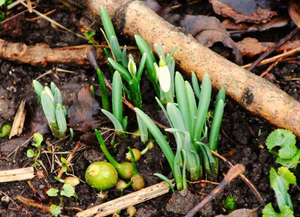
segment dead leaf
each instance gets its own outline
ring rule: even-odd
[[[213,17],[209,17],[200,15],[196,16],[191,15],[187,15],[180,21],[180,25],[184,28],[186,33],[192,34],[198,42],[207,47],[212,47],[215,43],[220,42],[226,47],[232,49],[232,53],[234,54],[236,63],[241,64],[242,62],[242,57],[238,48],[233,40],[231,39],[229,34],[217,18]]]
[[[99,109],[99,105],[97,101],[92,97],[90,91],[89,86],[86,87],[82,89],[79,91],[77,99],[74,94],[73,97],[73,105],[69,108],[68,113],[69,122],[69,126],[75,130],[84,131],[82,132],[88,131],[90,127],[94,121],[93,115],[97,114],[97,112]]]
[[[299,0],[290,0],[288,6],[288,8],[289,14],[294,23],[298,26],[299,29],[300,27],[300,8],[299,4],[300,4]]]
[[[20,135],[22,133],[24,125],[26,114],[25,106],[26,104],[26,100],[22,100],[15,116],[11,130],[9,137],[9,139],[14,136],[16,135]]]
[[[233,9],[237,12],[246,15],[251,16],[252,14],[253,13],[257,11],[257,5],[255,0],[245,0],[241,1],[233,0],[218,0],[221,2],[224,4],[225,4]]]
[[[222,25],[228,30],[236,30],[234,31],[230,31],[230,33],[244,33],[258,31],[265,31],[272,28],[278,28],[283,27],[287,25],[290,19],[286,16],[280,16],[282,17],[277,17],[273,18],[270,22],[258,24],[254,24],[242,23],[237,24],[230,19],[227,19],[222,22]]]
[[[250,15],[245,15],[241,13],[236,12],[234,9],[221,2],[217,0],[212,0],[208,1],[212,4],[213,9],[215,13],[224,17],[228,17],[232,19],[237,23],[245,22],[254,23],[265,23],[271,20],[271,18],[278,15],[276,11],[271,11],[267,9],[264,9],[258,6],[256,12],[254,12]]]
[[[236,43],[236,44],[238,47],[242,55],[242,56],[246,56],[252,58],[256,55],[267,52],[269,49],[275,45],[275,43],[271,42],[259,42],[257,39],[248,37]],[[281,53],[282,52],[287,51],[300,47],[300,40],[293,40],[295,41],[291,41],[287,42],[276,50],[277,53]]]
[[[255,208],[253,209],[239,209],[235,210],[229,214],[227,215],[218,215],[214,217],[255,217],[259,216],[257,214],[257,210],[259,209]]]

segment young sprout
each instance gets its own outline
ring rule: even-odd
[[[112,87],[113,85],[112,98],[112,113],[104,109],[100,109],[112,122],[116,130],[116,134],[122,138],[126,138],[126,134],[124,134],[125,129],[126,130],[128,122],[128,118],[123,116],[122,89],[122,81],[119,73],[116,71],[114,74],[113,78],[113,82]]]
[[[8,123],[4,124],[1,128],[0,137],[3,137],[8,136],[11,130],[12,125],[10,124],[12,123]]]
[[[35,141],[35,143],[30,144],[35,147],[36,147],[37,150],[35,151],[32,149],[28,149],[27,152],[27,156],[28,158],[32,158],[34,162],[32,166],[35,167],[40,166],[39,159],[41,152],[42,151],[41,144],[43,140],[43,136],[39,133],[35,133],[33,136],[33,137]]]
[[[95,133],[99,143],[102,151],[108,160],[117,170],[120,177],[120,178],[125,179],[130,179],[133,174],[133,168],[131,163],[130,162],[126,162],[118,163],[112,156],[109,152],[107,148],[100,132],[96,129],[95,128]]]
[[[138,149],[134,148],[133,147],[132,151],[134,155],[135,161],[137,162],[141,157],[141,153]],[[126,153],[126,159],[130,161],[132,160],[131,156],[131,152],[130,151]]]
[[[132,185],[131,185],[135,190],[139,190],[143,188],[144,188],[145,184],[144,178],[139,174],[136,164],[135,155],[130,147],[128,147],[129,151],[131,155],[131,159],[133,170],[133,174],[131,178],[132,181]]]
[[[102,72],[97,63],[96,58],[96,54],[95,50],[92,50],[87,53],[87,57],[88,56],[90,62],[94,68],[96,70],[100,86],[101,96],[102,108],[106,110],[110,111],[110,105],[107,90],[104,76]]]
[[[53,135],[57,138],[61,138],[65,136],[65,133],[67,129],[67,124],[66,119],[67,113],[66,109],[62,104],[62,96],[60,91],[57,87],[52,81],[50,85],[51,89],[48,87],[43,87],[38,81],[34,80],[33,82],[33,86],[38,97],[41,103],[43,111],[45,115],[50,129]]]

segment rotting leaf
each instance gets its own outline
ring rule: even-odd
[[[299,1],[297,0],[290,0],[288,6],[288,11],[290,16],[293,21],[298,27],[299,29],[300,27],[300,10]]]
[[[255,217],[259,216],[257,214],[257,210],[259,209],[255,208],[253,209],[238,209],[234,211],[227,215],[221,215],[223,214],[215,216],[216,217]]]
[[[197,41],[207,47],[212,47],[215,43],[220,42],[226,47],[232,49],[232,53],[234,54],[236,63],[241,64],[242,62],[242,57],[240,52],[238,48],[234,42],[230,37],[226,29],[222,25],[218,19],[214,17],[209,17],[200,15],[196,16],[191,15],[187,15],[180,21],[180,25],[185,28],[185,32],[193,35]]]
[[[96,100],[92,97],[90,91],[89,86],[88,86],[84,88],[79,91],[77,99],[74,94],[73,97],[73,104],[69,109],[68,113],[69,121],[69,126],[75,130],[83,131],[87,131],[90,127],[92,123],[94,120],[93,115],[96,114],[98,109],[99,109],[99,105]]]
[[[257,11],[251,14],[250,16],[242,14],[237,12],[232,8],[221,2],[217,0],[212,0],[208,1],[212,4],[213,9],[215,13],[224,17],[228,17],[232,19],[237,23],[245,22],[254,23],[265,23],[270,21],[272,17],[276,16],[278,12],[274,11],[271,11],[267,9],[264,9],[258,6]]]
[[[233,0],[218,0],[221,2],[224,4],[225,4],[233,9],[238,12],[242,14],[244,14],[250,16],[255,12],[257,11],[257,5],[255,0],[245,0],[241,1]]]

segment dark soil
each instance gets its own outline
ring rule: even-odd
[[[99,87],[94,69],[90,66],[82,66],[57,64],[49,65],[45,67],[22,64],[5,60],[0,60],[0,126],[8,122],[12,122],[19,103],[23,100],[27,101],[26,109],[27,113],[24,129],[21,135],[10,140],[6,138],[0,138],[0,170],[26,167],[31,165],[32,161],[26,156],[26,152],[30,145],[26,140],[32,135],[32,124],[41,109],[32,87],[32,80],[52,69],[54,71],[38,80],[43,84],[50,84],[51,80],[61,89],[64,95],[64,103],[68,108],[74,103],[71,97],[71,93],[78,94],[79,90],[89,85],[94,85],[96,92],[96,98],[99,102]],[[246,111],[232,100],[228,98],[225,109],[224,118],[222,122],[218,153],[225,156],[233,164],[242,163],[246,168],[245,175],[256,187],[266,202],[276,204],[275,195],[269,184],[269,171],[271,167],[279,167],[275,163],[275,158],[266,150],[265,141],[270,132],[276,128],[260,118]],[[44,118],[37,119],[40,125],[39,132],[44,132],[44,142],[42,148],[50,151],[49,147],[54,147],[58,159],[62,156],[66,158],[79,140],[85,145],[77,153],[72,162],[72,167],[69,172],[82,180],[76,191],[79,199],[71,198],[64,198],[64,207],[77,207],[84,210],[111,199],[119,197],[119,190],[108,190],[108,199],[101,199],[96,190],[90,187],[85,183],[84,173],[89,163],[104,159],[93,134],[93,128],[113,128],[110,123],[99,111],[94,117],[94,123],[84,132],[75,131],[75,138],[71,142],[67,139],[60,141],[54,140],[48,130]],[[12,22],[10,29],[1,30],[2,38],[9,41],[25,43],[31,45],[42,42],[54,47],[59,47],[86,44],[86,41],[73,35],[54,28],[46,21],[40,20],[29,22],[25,18],[35,17],[34,14],[25,13]],[[189,185],[189,192],[174,193],[184,195],[184,197],[178,200],[170,193],[137,205],[137,216],[143,217],[158,216],[182,216],[214,189],[216,185],[209,183],[201,182]],[[50,216],[52,215],[33,207],[26,207],[15,200],[15,196],[22,195],[40,202],[39,199],[25,181],[0,184],[0,216]],[[210,217],[219,214],[227,214],[222,201],[228,196],[234,196],[237,200],[237,208],[255,208],[261,205],[250,189],[241,179],[237,178],[218,196],[202,210],[200,216]],[[138,163],[139,173],[145,177],[147,187],[162,181],[154,175],[154,173],[161,173],[172,178],[171,172],[167,162],[158,146],[156,146],[147,152]],[[299,77],[300,67],[299,62],[291,64],[283,63],[276,66],[269,74],[269,79],[296,99],[300,101],[299,86],[299,81],[288,79]],[[82,15],[82,11],[78,8],[71,12],[66,8],[61,8],[61,3],[54,1],[40,1],[38,10],[42,12],[55,8],[58,10],[49,17],[75,32],[79,32],[78,22]],[[43,171],[44,177],[39,179],[35,177],[31,182],[37,189],[42,190],[50,186],[59,188],[63,185],[54,179],[60,166],[56,163],[52,172],[51,167],[51,153],[45,154],[40,157],[45,167],[37,167],[35,172]],[[142,87],[146,112],[159,122],[163,122],[159,114],[155,112],[157,108],[154,99],[155,93],[146,77],[142,81]],[[144,149],[144,145],[137,139],[131,139],[123,140],[117,139],[117,151],[114,155],[118,161],[123,161],[128,146]],[[290,191],[295,210],[295,216],[300,216],[299,188],[294,186]],[[220,170],[217,180],[205,176],[204,179],[220,183],[229,168],[220,160]],[[130,130],[135,130],[136,126],[134,113],[125,108],[130,121]],[[75,216],[77,210],[63,209],[63,216]],[[206,4],[200,3],[196,6],[204,11],[211,10]],[[257,68],[254,73],[261,74],[267,67],[263,66]],[[56,68],[69,70],[75,73],[55,72]],[[188,7],[180,13],[192,12],[192,8]],[[135,191],[130,188],[124,192],[125,194]],[[132,42],[124,40],[122,44],[132,44]],[[5,196],[10,198],[9,202],[4,201]],[[266,32],[265,37],[269,39],[270,35]],[[57,200],[52,200],[52,203],[58,204]],[[120,216],[126,216],[124,210]],[[108,73],[104,66],[103,71]],[[49,205],[49,201],[44,204]],[[174,207],[174,203],[179,207]],[[172,136],[169,137],[172,142]],[[105,136],[109,136],[108,132]]]

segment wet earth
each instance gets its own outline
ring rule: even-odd
[[[99,86],[96,73],[91,66],[81,66],[61,64],[49,64],[45,66],[22,64],[1,59],[0,64],[0,126],[8,122],[12,122],[21,100],[26,100],[26,118],[22,135],[13,137],[10,141],[7,137],[0,139],[0,170],[20,168],[32,165],[32,160],[25,155],[32,142],[28,142],[35,126],[39,123],[39,132],[44,132],[43,152],[40,159],[44,166],[35,167],[35,173],[42,173],[31,181],[34,187],[41,191],[49,187],[59,188],[63,185],[55,179],[59,165],[53,161],[51,151],[55,150],[56,158],[67,157],[78,141],[82,141],[82,146],[76,153],[68,173],[73,174],[82,180],[76,191],[78,198],[63,198],[64,208],[61,216],[75,216],[79,209],[83,210],[120,196],[120,192],[114,189],[107,191],[108,197],[104,199],[100,197],[98,192],[86,184],[84,176],[87,166],[92,162],[105,159],[93,134],[93,129],[97,128],[104,131],[113,127],[99,110],[93,117],[93,123],[84,131],[76,130],[74,140],[65,139],[61,141],[54,140],[45,124],[45,119],[35,117],[41,110],[35,93],[32,87],[32,80],[44,74],[39,80],[43,84],[49,84],[52,80],[61,90],[64,97],[64,104],[69,108],[74,102],[71,94],[77,94],[83,88],[93,84],[96,91],[96,101],[100,102],[99,91]],[[275,163],[275,157],[270,154],[266,148],[265,141],[268,135],[276,128],[264,120],[251,114],[229,98],[226,102],[224,117],[222,122],[218,153],[223,156],[233,164],[243,164],[246,169],[244,174],[254,185],[266,203],[272,202],[275,207],[276,201],[274,193],[270,187],[269,178],[269,171],[271,167],[279,167]],[[218,178],[204,177],[202,181],[195,183],[189,183],[189,192],[172,192],[137,205],[137,216],[143,217],[166,216],[182,216],[207,195],[217,186],[214,182],[221,182],[230,167],[219,159],[220,169]],[[31,21],[26,20],[27,14],[18,16],[14,28],[1,33],[3,39],[13,42],[22,42],[29,45],[40,43],[45,43],[53,47],[60,47],[86,44],[85,40],[53,27],[50,23],[42,19]],[[40,203],[40,196],[35,194],[26,181],[0,183],[0,216],[52,216],[51,214],[35,207],[24,206],[15,199],[19,195],[25,196]],[[223,202],[227,196],[234,196],[236,200],[236,208],[246,208],[250,209],[259,207],[259,216],[262,206],[249,187],[240,178],[236,178],[229,186],[201,210],[198,216],[211,217],[220,214],[228,214]],[[147,152],[137,164],[140,174],[144,176],[147,187],[162,181],[153,173],[160,173],[172,178],[169,166],[159,147],[155,146]],[[287,77],[298,78],[300,71],[300,67],[299,63],[280,63],[269,74],[268,79],[296,99],[300,101],[299,84],[298,80],[288,80]],[[50,17],[73,31],[78,31],[78,22],[82,15],[82,11],[78,8],[71,12],[57,7],[57,11]],[[154,98],[155,93],[146,77],[142,81],[142,90],[144,98],[144,110],[159,122],[163,122],[162,118],[157,111]],[[116,138],[117,150],[114,155],[119,162],[124,161],[128,146],[143,150],[144,146],[137,137],[124,140]],[[299,187],[294,186],[289,190],[295,209],[295,216],[300,216]],[[135,114],[125,107],[130,123],[129,131],[136,129]],[[52,6],[45,1],[41,1],[41,10],[48,7],[53,8],[58,2],[54,1]],[[254,73],[261,74],[268,66],[255,68]],[[56,198],[43,203],[47,205],[60,203]],[[110,130],[105,135],[110,141],[112,137]],[[128,38],[121,43],[128,44],[133,43]],[[127,194],[135,190],[129,188],[123,193]],[[103,66],[103,71],[108,74],[108,68]],[[170,142],[174,143],[172,136],[168,135]],[[124,210],[120,215],[127,216]],[[69,73],[62,70],[67,70],[73,73]]]

